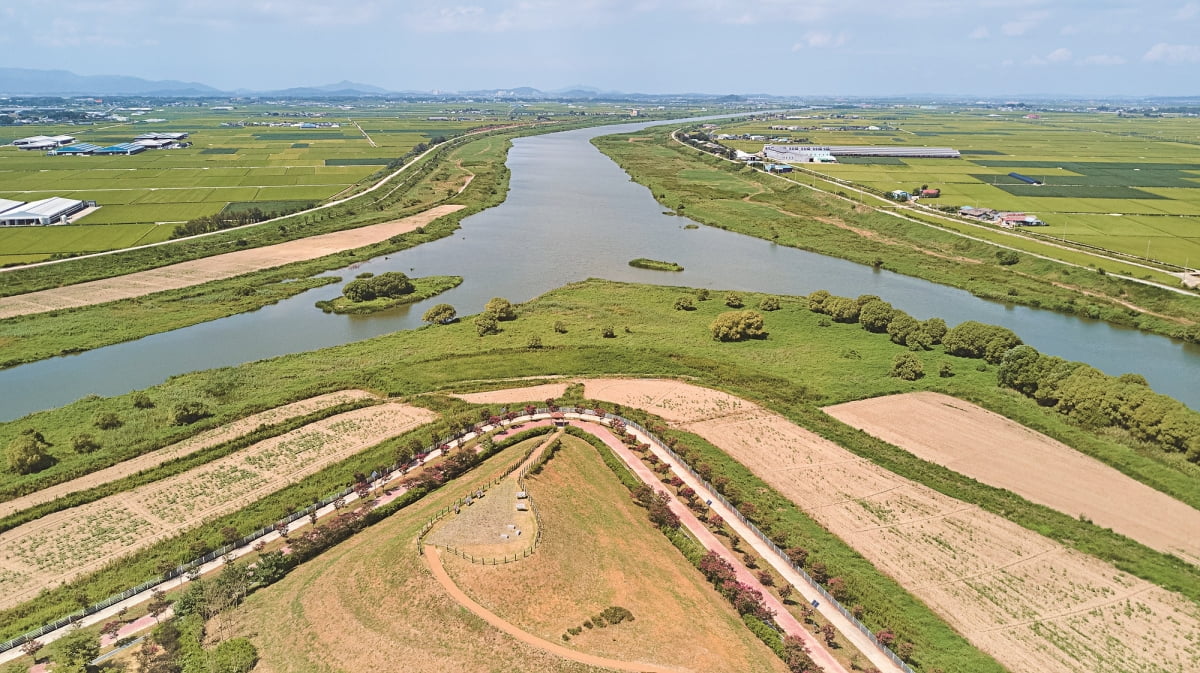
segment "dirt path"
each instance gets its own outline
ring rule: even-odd
[[[1099,526],[1110,528],[1156,550],[1179,555],[1194,564],[1200,564],[1200,512],[1193,508],[1059,442],[976,405],[929,391],[856,401],[825,408],[825,412],[846,423],[925,459],[996,487],[1010,490],[1033,502],[1045,505],[1072,517],[1086,516]]]
[[[247,434],[260,426],[276,424],[340,404],[362,399],[375,398],[373,394],[359,390],[346,390],[310,398],[243,418],[201,433],[177,443],[69,481],[43,489],[31,494],[0,503],[0,518],[67,495],[114,481],[158,466],[164,463],[211,447]]]
[[[310,260],[336,253],[378,243],[428,224],[438,218],[462,209],[463,205],[442,205],[403,219],[291,241],[274,245],[227,253],[121,276],[19,295],[0,298],[0,319],[57,310],[98,304],[192,286],[297,262]]]
[[[636,673],[679,673],[688,669],[668,667],[651,664],[621,661],[582,653],[543,639],[526,632],[495,614],[466,595],[451,579],[442,565],[439,549],[427,544],[424,548],[424,557],[433,575],[438,582],[455,601],[489,624],[521,642],[563,658],[596,667]]]

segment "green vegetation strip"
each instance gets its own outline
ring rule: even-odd
[[[639,268],[663,271],[683,271],[684,267],[674,262],[663,261],[644,258],[637,258],[629,262],[629,266]]]

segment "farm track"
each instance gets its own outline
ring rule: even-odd
[[[988,653],[1014,673],[1177,672],[1200,668],[1200,651],[1193,638],[1200,629],[1200,606],[1180,596],[1116,569],[1108,563],[1070,549],[1007,520],[896,475],[752,403],[718,391],[671,380],[581,379],[588,398],[642,409],[666,419],[672,426],[697,434],[730,455],[929,606],[975,646]],[[510,401],[527,399],[520,389],[511,391]]]
[[[436,415],[425,409],[397,403],[386,403],[340,414],[258,443],[231,455],[180,474],[83,505],[51,514],[0,534],[0,598],[0,610],[24,602],[43,589],[67,582],[154,543],[241,508],[386,439],[432,421]]]
[[[135,457],[117,464],[0,504],[0,518],[10,515],[73,493],[102,485],[158,466],[165,463],[240,437],[262,426],[273,425],[340,404],[365,399],[376,399],[375,395],[362,390],[347,390],[313,397],[249,416],[201,433],[172,445]]]
[[[314,236],[269,246],[236,251],[116,277],[7,297],[0,297],[0,319],[99,304],[143,296],[163,291],[188,287],[301,261],[305,261],[344,251],[375,244],[426,225],[438,218],[463,209],[463,205],[441,205],[412,216],[389,222]]]

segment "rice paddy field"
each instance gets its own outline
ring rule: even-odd
[[[449,115],[431,106],[383,104],[364,108],[256,106],[225,111],[167,106],[145,114],[162,121],[111,122],[89,126],[25,126],[0,130],[0,199],[27,201],[56,196],[95,201],[102,207],[69,226],[0,229],[0,265],[38,261],[58,255],[101,251],[166,240],[176,224],[206,215],[258,208],[266,212],[291,211],[345,194],[420,144],[438,136],[453,137],[474,128],[509,121],[509,108],[483,113]],[[69,134],[84,142],[105,146],[127,141],[144,132],[188,132],[192,147],[170,150],[149,150],[133,156],[48,156],[38,151],[23,151],[7,145],[12,139],[32,135]],[[316,128],[298,128],[305,123],[324,125]]]
[[[1200,119],[1177,117],[1125,117],[1110,113],[998,112],[993,109],[914,110],[908,109],[815,111],[799,114],[815,118],[745,122],[723,126],[715,133],[744,133],[791,138],[791,144],[836,145],[945,146],[960,150],[962,159],[852,158],[838,164],[809,164],[804,167],[883,192],[925,186],[941,188],[941,198],[925,202],[937,206],[970,206],[1035,214],[1050,225],[1036,233],[1193,268],[1200,264]],[[763,141],[724,141],[729,146],[755,152],[762,149]],[[1014,171],[1046,183],[1032,186],[1008,175]],[[832,130],[836,127],[863,127],[876,126],[879,130]],[[770,130],[771,125],[799,126],[793,131]]]

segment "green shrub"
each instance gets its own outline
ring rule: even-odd
[[[760,310],[769,312],[779,310],[781,307],[779,299],[773,296],[769,296],[764,298],[758,303],[757,308]]]
[[[496,320],[503,321],[513,320],[517,317],[515,308],[509,300],[499,297],[494,297],[485,304],[485,311],[495,316]]]
[[[731,311],[720,314],[710,326],[713,338],[721,342],[740,341],[749,338],[765,338],[767,334],[764,327],[762,314],[754,311]]]
[[[454,321],[457,315],[455,308],[451,305],[446,303],[442,303],[434,306],[425,312],[422,318],[423,321],[432,324],[446,324]]]
[[[910,352],[898,354],[894,359],[890,375],[899,378],[903,380],[912,381],[922,378],[924,374],[922,361]]]
[[[683,310],[688,311],[696,309],[694,303],[691,297],[687,296],[681,296],[675,300],[673,306],[675,310]]]
[[[93,452],[101,448],[101,444],[96,440],[94,436],[88,433],[82,433],[72,438],[72,448],[77,453],[84,454]]]
[[[478,335],[483,336],[500,332],[497,319],[495,315],[489,312],[485,312],[478,315],[473,321]]]

